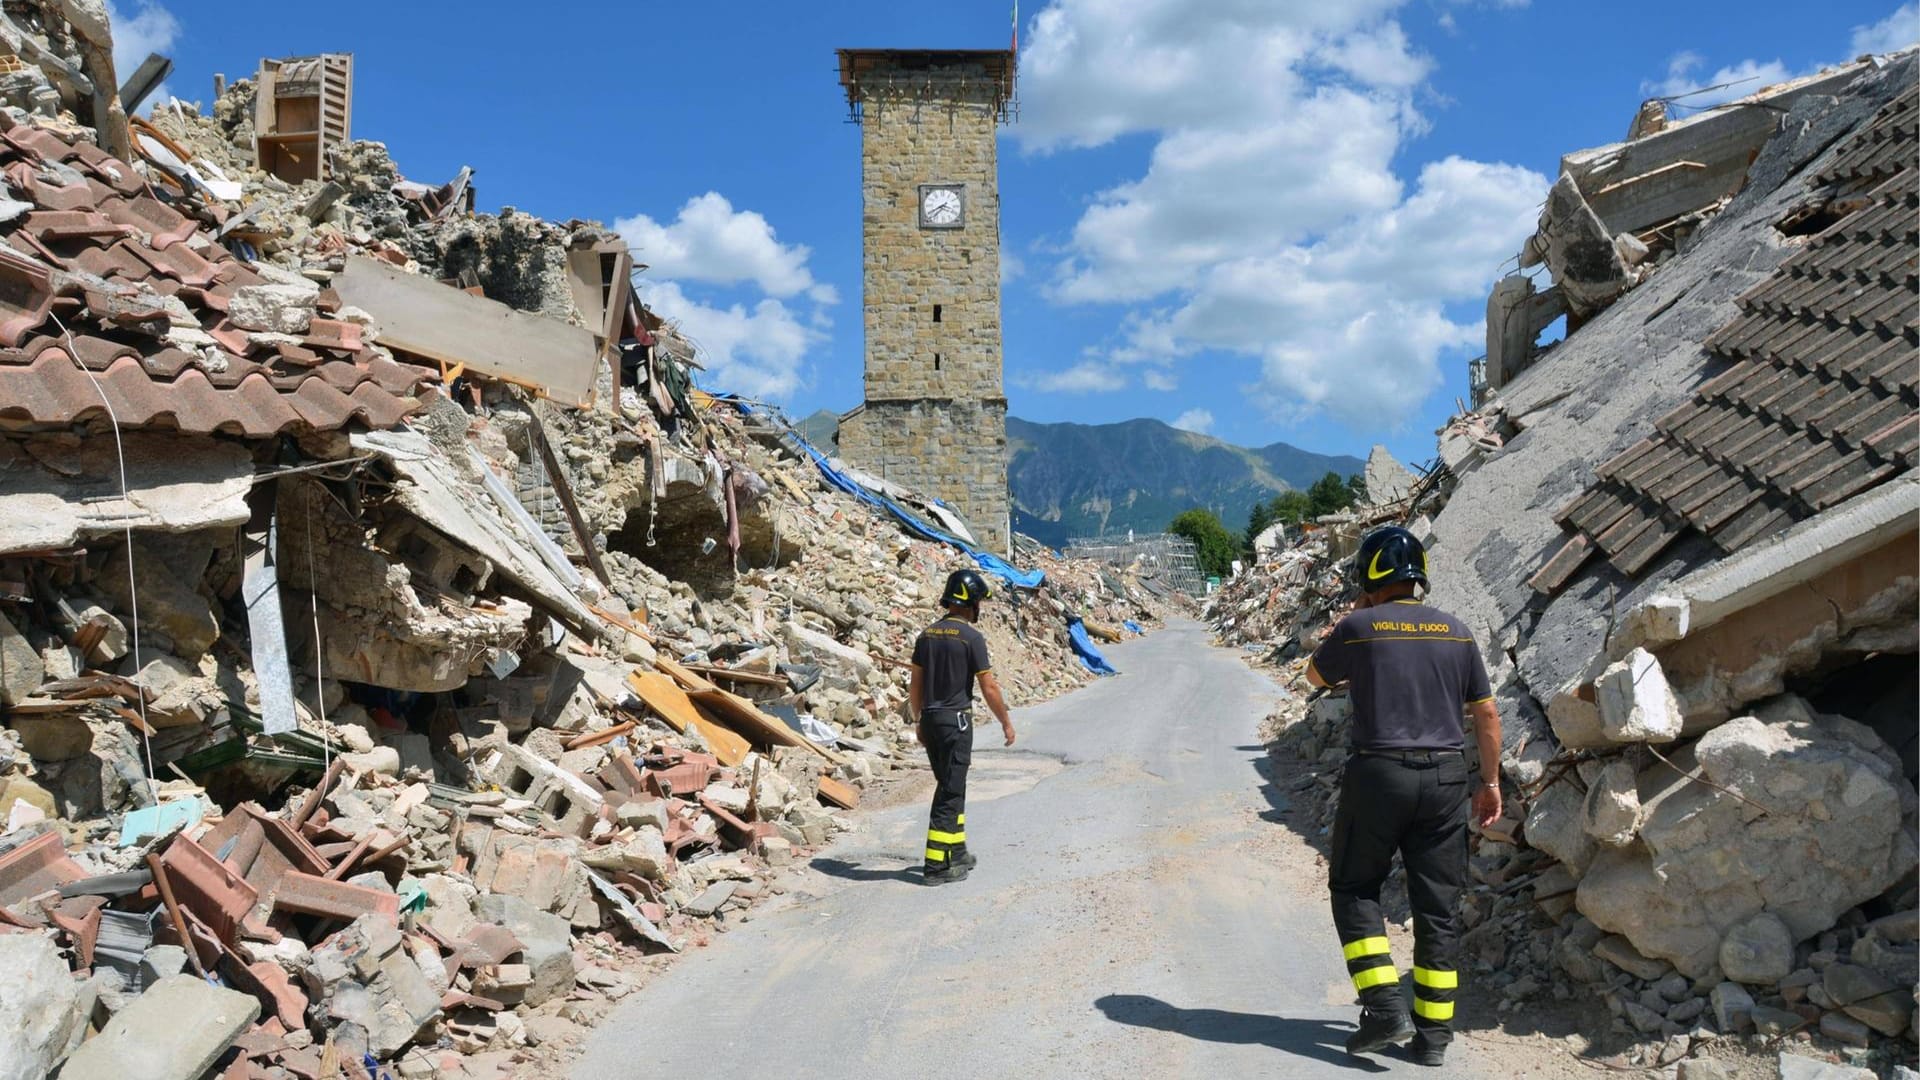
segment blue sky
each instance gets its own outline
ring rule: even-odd
[[[1000,138],[1007,391],[1016,416],[1097,423],[1150,415],[1253,446],[1283,440],[1315,451],[1363,454],[1374,441],[1423,461],[1479,353],[1484,293],[1530,228],[1561,153],[1619,139],[1643,98],[1749,77],[1744,89],[1920,38],[1912,0],[1626,2],[1595,6],[1538,0],[1029,0],[1022,10],[1021,119]],[[170,93],[207,102],[213,74],[248,75],[261,57],[338,50],[356,53],[354,136],[385,141],[409,178],[438,183],[473,165],[482,207],[618,223],[649,265],[642,296],[684,325],[708,352],[715,386],[777,399],[796,415],[856,404],[861,390],[859,132],[846,121],[832,51],[840,46],[1003,47],[1011,33],[1010,4],[964,0],[938,5],[862,0],[713,4],[549,3],[263,5],[235,0],[114,1],[119,52],[136,60],[152,46],[175,58]]]

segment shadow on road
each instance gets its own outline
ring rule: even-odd
[[[1348,1055],[1344,1049],[1345,1040],[1351,1033],[1351,1027],[1323,1020],[1301,1019],[1209,1009],[1182,1009],[1152,996],[1122,994],[1104,996],[1094,1003],[1110,1020],[1124,1024],[1170,1032],[1205,1041],[1249,1045],[1261,1045],[1359,1072],[1386,1072],[1386,1067],[1367,1058]]]
[[[1259,814],[1260,819],[1275,824],[1286,824],[1288,816],[1292,809],[1292,802],[1280,789],[1275,773],[1274,761],[1267,746],[1258,744],[1234,747],[1236,751],[1244,752],[1254,755],[1250,760],[1256,772],[1261,778],[1260,792],[1270,806]]]
[[[829,876],[857,882],[869,882],[895,880],[918,884],[922,878],[919,868],[876,869],[841,859],[824,857],[811,860],[811,868]]]

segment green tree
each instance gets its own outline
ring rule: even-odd
[[[1341,477],[1337,473],[1329,471],[1309,488],[1306,496],[1308,504],[1308,517],[1316,518],[1337,512],[1352,505],[1354,501],[1354,490],[1349,480]]]
[[[1247,528],[1244,537],[1243,549],[1251,552],[1258,536],[1275,522],[1274,510],[1271,501],[1257,503],[1252,507]]]
[[[1311,517],[1309,501],[1307,494],[1297,490],[1289,490],[1275,497],[1269,504],[1274,520],[1293,525],[1297,525]]]
[[[1231,564],[1241,553],[1240,542],[1213,511],[1202,508],[1194,508],[1178,514],[1168,526],[1169,533],[1191,540],[1195,545],[1200,568],[1203,575],[1225,578],[1231,574]]]

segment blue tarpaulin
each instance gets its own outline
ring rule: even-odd
[[[957,548],[967,553],[980,567],[1018,587],[1036,588],[1046,580],[1042,571],[1022,571],[996,555],[979,549],[936,528],[879,493],[871,491],[833,467],[830,460],[781,419],[776,418],[810,457],[822,476],[831,484],[867,504],[887,512],[918,537]],[[734,403],[743,413],[751,415],[755,409],[747,403],[734,398]]]
[[[1076,656],[1089,671],[1097,675],[1115,675],[1119,672],[1097,649],[1092,642],[1086,630],[1082,619],[1076,617],[1069,620],[1068,625],[1070,639]]]
[[[1143,635],[1146,631],[1136,622],[1129,620],[1123,623],[1123,627],[1130,632],[1139,635]]]

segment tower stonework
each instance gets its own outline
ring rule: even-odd
[[[1006,51],[842,50],[840,71],[854,117],[862,126],[865,376],[863,405],[842,419],[838,444],[843,458],[866,471],[946,501],[961,512],[986,550],[1005,552],[1010,531],[1002,355],[996,128],[1008,115],[1014,58]]]

